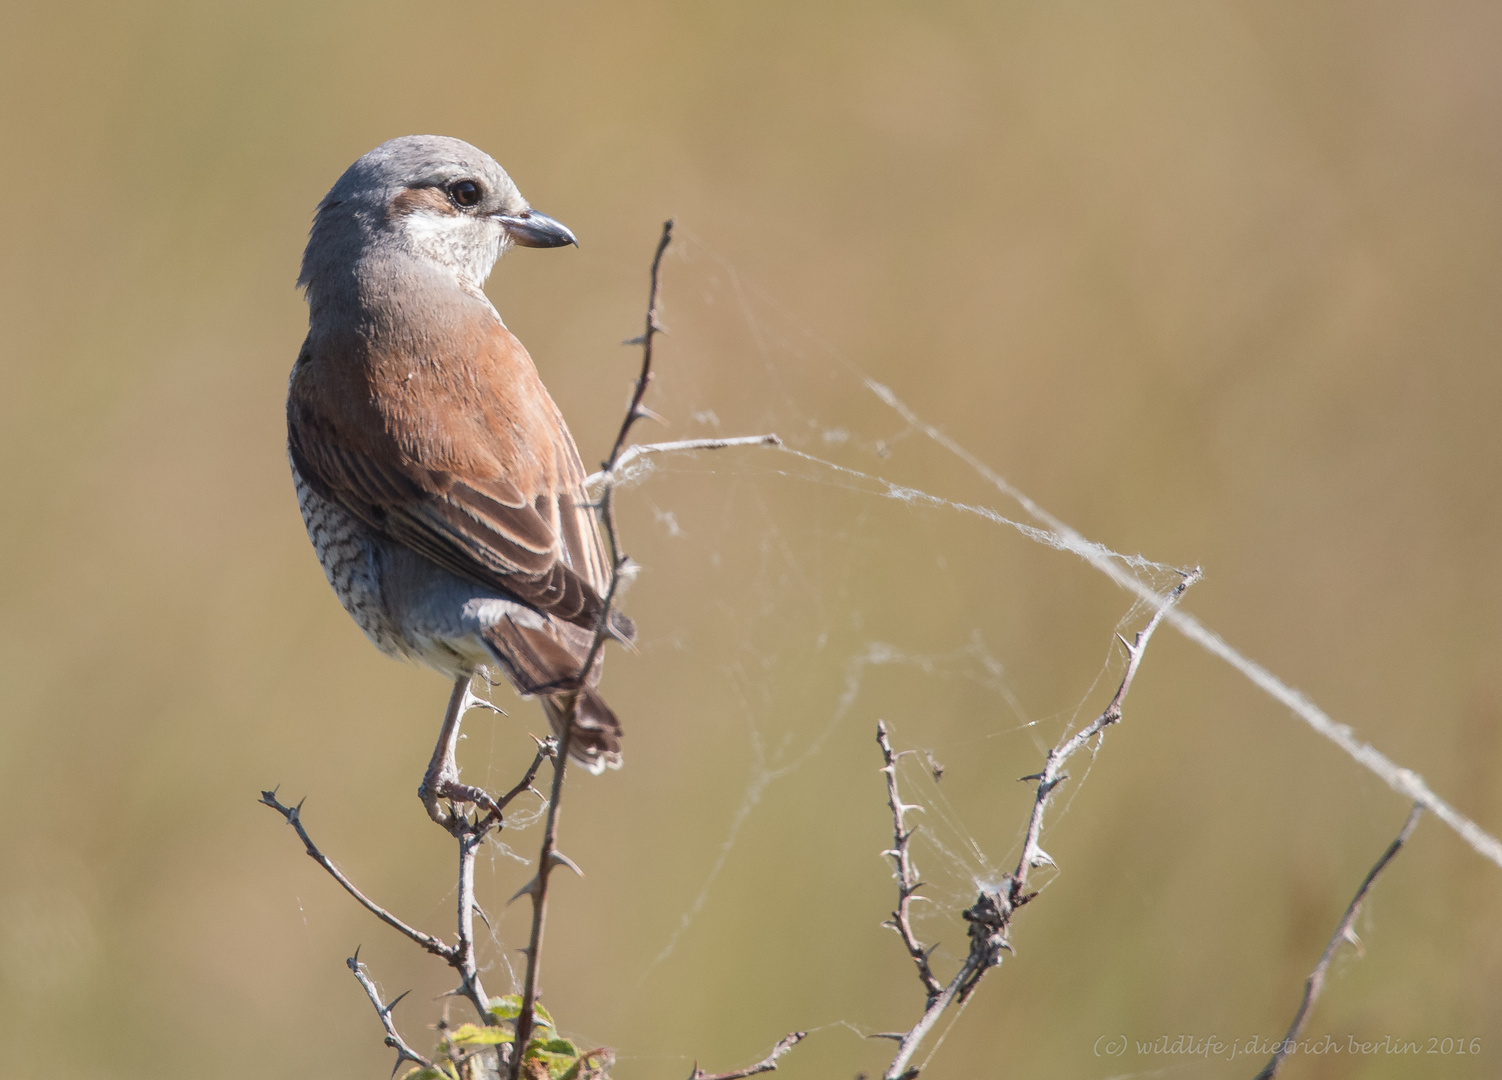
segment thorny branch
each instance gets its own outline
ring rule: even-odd
[[[532,1037],[542,942],[546,916],[548,884],[554,863],[563,857],[557,850],[557,839],[559,812],[575,708],[570,706],[553,761],[553,777],[547,820],[535,878],[524,891],[532,898],[533,912],[521,1009],[516,1021],[516,1035],[509,1070],[510,1080],[519,1080],[526,1049]],[[605,611],[608,618],[609,602],[607,598]],[[582,670],[590,670],[587,662]]]
[[[631,560],[621,549],[613,499],[618,467],[648,453],[721,448],[745,445],[782,445],[776,435],[726,439],[709,439],[627,448],[627,441],[637,420],[655,416],[642,402],[653,378],[653,350],[655,337],[663,332],[658,309],[661,263],[672,238],[674,221],[665,220],[650,268],[650,287],[643,334],[624,343],[642,346],[642,362],[629,403],[609,454],[597,475],[586,483],[599,486],[597,512],[611,560],[611,573],[591,645],[581,666],[581,673],[590,671],[607,639],[612,636],[611,618],[620,588],[631,567]],[[523,1056],[534,1026],[534,1014],[551,870],[558,861],[572,866],[557,850],[558,821],[569,742],[577,701],[570,701],[560,747],[554,762],[554,775],[545,833],[539,857],[537,875],[528,890],[533,904],[533,917],[520,1014],[517,1019],[516,1044],[520,1051],[512,1057],[509,1080],[519,1080]],[[794,1039],[771,1056],[769,1062],[799,1040]],[[765,1072],[776,1064],[752,1070]]]
[[[1054,863],[1039,844],[1044,816],[1053,791],[1069,777],[1062,770],[1066,760],[1122,718],[1122,706],[1134,680],[1149,639],[1168,612],[1201,576],[1199,567],[1185,573],[1179,584],[1163,599],[1151,619],[1130,644],[1118,636],[1127,651],[1127,667],[1117,691],[1101,715],[1048,753],[1042,772],[1024,778],[1038,783],[1017,867],[993,890],[983,890],[973,905],[961,914],[969,924],[970,947],[967,957],[954,977],[935,994],[924,980],[929,996],[923,1016],[900,1040],[899,1050],[884,1075],[884,1080],[912,1080],[920,1069],[908,1067],[919,1046],[951,1004],[966,1001],[986,972],[1000,964],[1002,950],[1010,950],[1009,931],[1014,913],[1038,894],[1026,891],[1030,870]],[[895,762],[885,741],[884,729],[879,729],[889,773],[889,797],[895,805],[901,805],[895,789]],[[909,929],[903,940],[911,954],[916,943]]]
[[[459,973],[460,984],[456,992],[470,1001],[484,1023],[491,1024],[498,1022],[489,1010],[490,1002],[480,978],[476,956],[473,922],[476,905],[474,890],[475,856],[485,837],[500,824],[493,815],[466,817],[456,814],[450,828],[459,841],[457,942],[451,945],[441,939],[409,926],[363,894],[316,846],[302,824],[300,807],[281,804],[273,790],[262,792],[260,802],[278,811],[297,832],[308,854],[366,909],[432,954],[443,959]],[[540,760],[533,763],[523,780],[498,803],[502,808],[528,787],[540,764]],[[388,1034],[387,1042],[396,1037],[389,1020],[389,1008],[384,1013],[371,988],[367,986]],[[353,958],[349,963],[365,986],[366,981]],[[539,747],[539,759],[551,744],[549,740]]]
[[[376,987],[364,970],[364,965],[359,962],[357,949],[355,955],[347,959],[346,963],[365,991],[375,1009],[386,1032],[385,1044],[397,1051],[398,1056],[395,1068],[399,1068],[404,1062],[409,1061],[425,1068],[431,1068],[434,1063],[412,1049],[401,1037],[391,1020],[391,1016],[396,1006],[410,991],[405,992],[387,1004],[382,1003]]]
[[[1366,875],[1315,967],[1307,979],[1299,1008],[1284,1038],[1267,1064],[1254,1080],[1270,1080],[1277,1075],[1285,1058],[1293,1049],[1321,992],[1329,967],[1340,944],[1346,940],[1360,948],[1353,929],[1361,905],[1377,878],[1411,836],[1425,807],[1422,803],[1415,803],[1401,830]]]
[[[488,1024],[496,1022],[490,1011],[490,1001],[481,983],[475,950],[474,915],[476,908],[474,878],[476,853],[493,826],[489,814],[482,819],[477,815],[472,818],[457,817],[460,861],[457,903],[458,941],[458,956],[451,962],[460,975],[459,993],[471,1001],[482,1020]]]
[[[340,885],[364,907],[384,922],[431,953],[453,964],[457,950],[440,939],[410,926],[364,895],[316,846],[303,826],[300,816],[302,805],[288,806],[279,802],[274,790],[262,791],[260,802],[278,811],[295,830],[305,846],[306,853],[323,867]]]
[[[641,344],[643,351],[642,364],[632,397],[614,443],[604,465],[607,472],[613,468],[622,453],[631,430],[637,420],[653,415],[642,407],[645,394],[654,374],[652,368],[654,337],[665,330],[658,321],[658,300],[662,257],[671,242],[674,219],[668,219],[664,224],[651,264],[649,297],[643,335],[623,343],[629,345]]]
[[[911,926],[910,907],[913,900],[925,898],[917,894],[922,885],[910,854],[910,840],[918,828],[906,829],[904,817],[907,811],[924,809],[916,804],[904,804],[900,799],[896,777],[896,766],[900,756],[892,751],[884,721],[877,721],[877,740],[882,750],[889,802],[894,821],[894,846],[883,854],[892,857],[898,885],[898,905],[887,924],[898,933],[915,964],[929,1004],[942,993],[943,987],[932,971],[929,961],[932,947],[926,950],[918,940]]]
[[[696,1063],[688,1080],[741,1080],[746,1077],[766,1072],[775,1071],[778,1067],[777,1060],[800,1042],[807,1034],[802,1031],[793,1031],[778,1042],[767,1056],[756,1064],[743,1069],[730,1072],[711,1074],[703,1072]]]
[[[556,756],[558,746],[556,738],[537,739],[533,736],[538,746],[537,752],[531,765],[516,785],[496,801],[503,810],[522,793],[529,790],[535,791],[532,785],[543,762]]]
[[[590,672],[607,638],[611,636],[611,617],[622,580],[631,562],[621,550],[616,526],[611,476],[636,421],[652,414],[641,404],[653,376],[652,366],[654,337],[663,330],[658,320],[658,300],[661,260],[672,239],[673,219],[665,221],[650,268],[650,290],[643,335],[629,344],[640,343],[643,351],[642,365],[626,412],[602,471],[606,476],[597,509],[611,560],[611,573],[590,647],[579,671]],[[532,1035],[550,878],[557,852],[558,825],[569,746],[577,705],[577,696],[568,703],[558,752],[553,763],[554,774],[546,827],[540,852],[536,877],[529,891],[534,908],[520,1012],[516,1022],[516,1051],[511,1058],[509,1080],[520,1080],[523,1057]]]

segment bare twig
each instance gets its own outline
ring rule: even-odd
[[[365,908],[384,922],[431,953],[453,964],[460,951],[438,938],[410,926],[364,895],[315,845],[303,826],[300,816],[302,804],[287,806],[279,802],[274,790],[262,791],[260,802],[280,812],[289,824],[293,826],[305,846],[307,854],[317,862],[352,896]]]
[[[746,1077],[766,1072],[775,1071],[778,1067],[777,1060],[806,1037],[806,1032],[796,1031],[790,1033],[778,1042],[767,1056],[756,1064],[740,1070],[730,1072],[711,1074],[703,1072],[696,1064],[688,1080],[741,1080]]]
[[[659,454],[688,453],[700,451],[755,446],[783,447],[782,439],[773,432],[759,435],[681,440],[660,443],[634,444],[626,447],[609,470],[591,474],[585,481],[586,491],[598,494],[607,484],[613,484],[629,476],[626,472],[637,460]]]
[[[476,908],[474,886],[475,858],[478,849],[494,823],[488,815],[478,820],[458,819],[457,835],[460,857],[458,897],[458,944],[455,957],[450,961],[459,973],[461,982],[458,991],[473,1004],[482,1021],[492,1024],[498,1022],[490,1012],[490,1002],[481,982],[475,953],[474,914]]]
[[[1053,791],[1069,777],[1061,769],[1068,759],[1109,727],[1122,719],[1122,707],[1134,680],[1149,639],[1168,612],[1202,575],[1198,567],[1185,573],[1181,582],[1160,603],[1151,619],[1130,644],[1121,638],[1129,659],[1120,685],[1102,714],[1048,753],[1042,772],[1026,778],[1038,783],[1021,854],[1015,870],[1004,878],[995,890],[984,890],[962,915],[969,924],[970,949],[960,969],[936,996],[931,992],[924,1015],[901,1039],[898,1052],[884,1075],[884,1080],[912,1080],[920,1070],[908,1066],[922,1042],[951,1004],[967,999],[986,972],[1000,963],[1002,950],[1010,950],[1009,929],[1015,911],[1037,895],[1027,892],[1028,876],[1033,869],[1054,864],[1039,843],[1045,813]]]
[[[642,344],[643,359],[640,373],[627,411],[605,464],[606,471],[610,471],[619,459],[631,429],[637,420],[649,415],[643,410],[642,402],[653,375],[652,366],[653,340],[663,329],[658,320],[659,277],[662,258],[671,241],[674,221],[670,219],[664,222],[650,270],[650,289],[643,336],[627,344]]]
[[[387,1046],[397,1050],[398,1057],[393,1073],[407,1060],[425,1068],[432,1068],[433,1062],[415,1051],[404,1041],[394,1026],[392,1014],[396,1006],[410,991],[404,992],[388,1004],[383,1004],[376,988],[359,961],[357,948],[355,955],[347,959],[346,963],[357,979],[371,1001],[386,1033],[384,1041]]]
[[[653,377],[653,344],[656,335],[664,331],[657,318],[661,261],[672,239],[673,220],[664,223],[651,265],[649,297],[642,336],[625,343],[642,345],[642,365],[625,415],[613,446],[600,471],[586,480],[587,489],[598,492],[597,511],[610,552],[612,572],[591,648],[580,671],[589,671],[610,632],[610,612],[630,561],[620,547],[614,507],[614,490],[625,469],[637,460],[651,454],[721,449],[740,446],[783,446],[777,434],[724,438],[711,438],[626,446],[626,441],[635,422],[652,415],[642,402]],[[761,1062],[742,1070],[719,1074],[704,1074],[696,1065],[691,1080],[733,1080],[777,1069],[777,1060],[806,1036],[804,1032],[794,1032],[783,1038]],[[546,899],[547,840],[534,896],[535,913]],[[523,1024],[530,1026],[531,998],[526,996],[519,1019],[517,1045],[524,1049]],[[562,781],[557,775],[548,825],[551,831]],[[541,933],[535,936],[529,960],[528,994]],[[518,1080],[521,1057],[519,1053],[511,1071],[511,1080]]]
[[[535,879],[529,893],[533,906],[533,916],[528,948],[521,1008],[516,1019],[515,1038],[509,1072],[510,1080],[518,1080],[535,1023],[534,1013],[547,908],[548,885],[555,860],[559,813],[570,740],[574,709],[570,706],[553,761],[553,779],[547,821]]]
[[[910,842],[917,826],[910,830],[905,827],[905,813],[910,810],[923,810],[920,805],[903,803],[900,798],[896,778],[896,766],[900,756],[893,753],[884,722],[877,721],[877,740],[882,750],[889,802],[894,821],[894,846],[881,854],[892,857],[898,886],[899,904],[886,925],[891,926],[901,938],[915,964],[929,1004],[942,993],[943,987],[931,970],[929,959],[930,951],[919,942],[911,926],[910,907],[913,899],[927,899],[916,895],[922,883],[910,855]]]
[[[1322,990],[1325,978],[1339,945],[1346,941],[1359,946],[1353,928],[1361,905],[1377,878],[1411,836],[1425,808],[1422,803],[1415,803],[1399,833],[1368,872],[1350,903],[1318,962],[1306,981],[1302,1000],[1290,1027],[1267,1064],[1254,1080],[1270,1080],[1277,1075],[1284,1060],[1294,1048],[1303,1031],[1313,1007]]]
[[[555,756],[557,752],[557,738],[550,736],[544,739],[536,739],[538,746],[536,756],[522,778],[506,794],[495,800],[499,808],[503,810],[522,793],[529,790],[535,791],[532,785],[543,762]]]
[[[627,409],[607,460],[602,463],[603,485],[597,508],[611,562],[611,573],[592,641],[580,669],[581,674],[590,672],[607,638],[612,634],[611,615],[629,560],[620,549],[614,511],[612,477],[635,422],[650,415],[642,403],[652,377],[653,341],[662,328],[657,318],[661,261],[672,237],[673,220],[665,221],[650,268],[650,288],[643,335],[638,339],[643,351],[641,368]],[[509,1080],[519,1080],[527,1046],[532,1035],[550,878],[555,862],[559,814],[569,748],[578,700],[575,694],[566,707],[559,744],[553,764],[554,772],[546,828],[539,856],[537,876],[529,892],[534,907],[521,1006],[516,1022],[515,1050],[510,1064]]]
[[[1038,866],[1052,865],[1052,861],[1038,844],[1045,812],[1053,790],[1068,777],[1061,770],[1067,759],[1107,728],[1121,720],[1124,701],[1131,688],[1147,645],[1154,632],[1187,590],[1200,580],[1203,572],[1197,567],[1185,573],[1180,582],[1162,601],[1144,629],[1136,634],[1133,643],[1128,643],[1118,635],[1118,639],[1127,651],[1128,659],[1127,667],[1117,691],[1101,715],[1048,754],[1043,771],[1037,775],[1038,784],[1024,842],[1024,848],[1012,881],[1013,899],[1022,897],[1030,871]]]
[[[642,362],[631,399],[609,456],[602,464],[602,471],[607,477],[614,473],[620,461],[631,430],[637,421],[650,415],[641,404],[653,376],[653,345],[655,336],[664,331],[657,319],[661,261],[672,238],[673,218],[664,222],[650,269],[650,286],[644,332],[638,340],[642,347]],[[612,572],[591,646],[580,672],[589,672],[605,642],[611,634],[611,616],[613,605],[630,560],[620,549],[613,502],[614,485],[607,479],[600,494],[598,512],[611,558]]]
[[[260,802],[280,812],[302,840],[308,855],[321,865],[343,888],[371,913],[431,953],[442,958],[459,972],[461,984],[457,991],[472,1003],[484,1023],[496,1023],[478,973],[473,929],[475,856],[479,846],[495,824],[491,816],[473,819],[457,816],[450,827],[460,842],[458,917],[458,942],[453,945],[410,926],[364,895],[314,844],[301,821],[301,804],[290,806],[280,803],[274,790],[262,792]]]

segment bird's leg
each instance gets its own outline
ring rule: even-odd
[[[456,752],[462,719],[469,709],[477,705],[490,706],[487,702],[473,694],[471,687],[472,676],[467,674],[456,680],[435,750],[419,789],[419,795],[433,820],[451,832],[455,824],[453,814],[441,805],[442,800],[458,803],[466,802],[478,805],[497,821],[501,819],[501,808],[492,796],[480,788],[460,783]]]

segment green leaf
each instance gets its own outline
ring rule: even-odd
[[[537,1039],[530,1043],[524,1056],[524,1060],[533,1060],[541,1062],[547,1069],[552,1080],[559,1080],[571,1072],[577,1077],[578,1049],[570,1040],[554,1038],[549,1040]]]
[[[519,1016],[521,1007],[521,995],[513,994],[491,999],[489,1012],[500,1020],[511,1020]]]
[[[544,1051],[527,1054],[527,1060],[541,1062],[546,1068],[551,1079],[558,1080],[576,1066],[578,1059],[572,1055],[551,1053]]]
[[[467,1046],[508,1044],[514,1041],[514,1033],[507,1029],[495,1026],[480,1027],[472,1023],[464,1023],[450,1033],[449,1037],[456,1045]]]
[[[510,1021],[518,1018],[521,1011],[522,998],[518,993],[490,999],[489,1012],[499,1020]],[[545,1007],[537,1002],[534,1006],[534,1022],[556,1030],[556,1025]]]

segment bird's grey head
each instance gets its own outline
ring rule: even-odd
[[[455,277],[463,288],[478,291],[499,256],[511,245],[551,247],[578,242],[564,225],[531,209],[505,171],[488,154],[459,139],[426,134],[391,139],[365,154],[346,170],[317,208],[298,283],[309,290],[310,303],[315,291],[354,283],[362,264],[371,258],[413,257]]]

